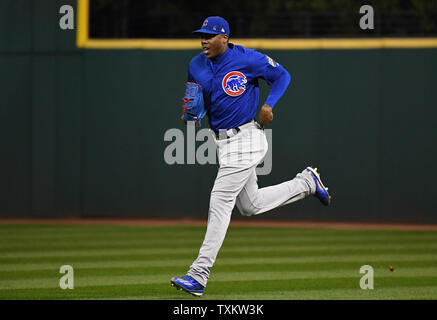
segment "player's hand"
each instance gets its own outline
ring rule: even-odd
[[[261,109],[258,116],[258,121],[261,125],[265,126],[269,124],[273,119],[273,116],[272,107],[266,104],[264,104]]]
[[[182,115],[181,118],[182,123],[185,125],[187,125],[187,121],[184,117],[184,115]]]

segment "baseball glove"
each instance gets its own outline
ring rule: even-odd
[[[186,82],[186,88],[184,97],[182,98],[183,102],[183,116],[185,120],[190,121],[195,121],[196,126],[200,127],[201,123],[201,119],[205,116],[206,112],[204,102],[202,90],[202,86],[196,83],[192,82]]]

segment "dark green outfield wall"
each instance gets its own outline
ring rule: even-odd
[[[26,6],[27,1],[0,1],[0,102],[1,108],[0,217],[57,217],[62,216],[101,217],[206,217],[210,193],[217,169],[215,165],[166,165],[163,155],[165,147],[164,132],[171,128],[182,128],[179,119],[187,64],[196,51],[94,50],[79,50],[75,48],[75,31],[60,31],[57,24],[59,6],[73,1],[52,1],[30,8]],[[435,182],[437,95],[437,49],[407,50],[388,50],[264,51],[285,66],[292,74],[292,84],[275,108],[275,119],[270,127],[273,131],[273,169],[270,175],[258,178],[260,186],[278,183],[290,178],[309,164],[317,166],[333,195],[333,205],[329,208],[321,207],[315,199],[308,199],[256,218],[313,220],[437,222]],[[23,15],[20,23],[14,18]]]

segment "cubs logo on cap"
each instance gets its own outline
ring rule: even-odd
[[[228,22],[223,18],[221,17],[216,16],[212,16],[207,18],[206,18],[203,23],[201,28],[192,32],[194,34],[204,33],[205,34],[224,34],[230,36],[230,31]]]
[[[223,79],[222,83],[222,87],[226,94],[227,94],[234,97],[238,96],[245,92],[246,88],[247,79],[245,75],[242,73],[238,71],[232,71],[228,73],[227,73]]]

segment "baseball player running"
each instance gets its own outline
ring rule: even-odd
[[[285,68],[268,56],[257,51],[229,43],[230,30],[227,20],[215,16],[206,18],[200,29],[192,32],[199,35],[203,51],[191,60],[188,70],[188,79],[184,101],[183,120],[194,121],[199,124],[202,117],[207,113],[211,130],[215,132],[215,142],[218,148],[219,167],[217,176],[211,193],[207,229],[205,237],[197,258],[192,264],[184,277],[171,277],[171,285],[195,296],[201,296],[207,283],[210,273],[229,226],[232,210],[236,204],[242,215],[248,216],[257,215],[273,209],[302,199],[309,195],[314,195],[325,205],[330,205],[331,198],[316,169],[307,167],[293,179],[280,184],[259,189],[257,183],[256,168],[266,154],[268,145],[263,128],[273,120],[273,108],[288,87],[291,78]],[[265,80],[270,86],[269,96],[261,108],[256,122],[255,120],[259,98],[259,79]]]

